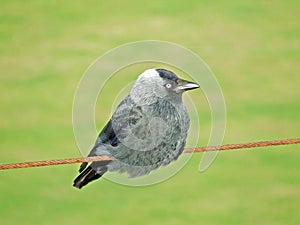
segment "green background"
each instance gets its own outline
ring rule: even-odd
[[[299,1],[287,0],[253,1],[248,0],[236,1],[142,1],[105,2],[95,1],[11,1],[1,0],[0,7],[0,150],[1,163],[20,162],[47,159],[55,159],[81,156],[74,139],[72,127],[72,104],[77,85],[86,68],[98,57],[113,48],[129,42],[148,39],[154,39],[174,42],[189,48],[203,58],[215,74],[222,88],[227,108],[227,125],[224,143],[233,143],[300,137],[299,99],[300,71],[299,62],[300,56]],[[79,191],[72,187],[72,180],[77,174],[78,165],[73,165],[0,171],[0,223],[5,224],[135,224],[204,224],[208,225],[227,224],[252,224],[275,225],[300,224],[300,163],[300,147],[295,145],[259,149],[221,152],[211,167],[204,174],[197,171],[202,154],[197,153],[179,173],[162,183],[146,187],[131,187],[119,185],[103,179],[94,183]],[[204,113],[199,115],[202,126],[198,145],[206,145],[210,127],[207,104],[202,94],[197,103]],[[99,131],[109,117],[114,97],[108,94],[96,108],[97,127]],[[112,84],[113,90],[121,88],[121,81]]]

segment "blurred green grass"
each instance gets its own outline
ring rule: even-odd
[[[121,2],[75,1],[10,1],[2,0],[0,12],[0,147],[1,163],[60,158],[79,156],[72,131],[72,101],[79,79],[91,62],[110,49],[128,42],[147,39],[157,39],[179,43],[200,55],[211,67],[221,85],[226,101],[228,113],[225,143],[232,143],[255,140],[300,137],[299,101],[300,93],[299,40],[300,32],[298,15],[299,1],[213,1],[174,1],[167,3],[152,1],[146,3],[138,1]],[[299,209],[300,205],[299,146],[285,146],[256,150],[221,152],[211,167],[204,173],[197,172],[201,154],[195,154],[184,169],[167,181],[153,186],[136,188],[118,185],[102,179],[79,192],[70,186],[76,174],[78,165],[1,171],[0,194],[0,212],[1,224],[81,224],[93,222],[103,224],[219,224],[262,224],[283,225],[300,223]],[[201,97],[198,105],[202,110],[199,116],[202,127],[199,145],[206,145],[210,127],[207,104]],[[96,110],[99,130],[108,118],[114,99],[108,95],[106,99],[100,99]]]

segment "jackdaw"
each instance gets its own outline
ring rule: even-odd
[[[120,103],[109,121],[100,133],[94,146],[88,156],[107,156],[113,159],[109,161],[92,162],[88,167],[88,163],[82,163],[79,170],[80,174],[74,181],[73,186],[80,189],[90,182],[99,178],[107,171],[113,171],[121,173],[126,172],[131,177],[135,177],[144,175],[161,166],[167,165],[178,158],[181,153],[183,152],[190,123],[190,121],[187,110],[182,101],[182,93],[199,87],[198,84],[178,78],[173,72],[165,69],[148,69],[141,74],[133,86],[129,95]]]

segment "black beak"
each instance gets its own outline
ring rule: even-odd
[[[189,90],[195,89],[201,87],[196,83],[180,79],[178,79],[177,82],[178,86],[177,89],[180,90],[186,91]]]

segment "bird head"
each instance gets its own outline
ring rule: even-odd
[[[193,82],[188,81],[177,77],[174,73],[168,70],[164,69],[148,69],[141,74],[138,78],[133,87],[130,94],[133,100],[137,103],[141,105],[148,105],[156,102],[159,98],[163,98],[174,101],[181,101],[181,97],[183,92],[197,88],[199,88],[199,85]]]

